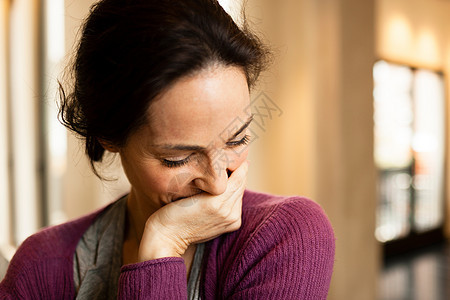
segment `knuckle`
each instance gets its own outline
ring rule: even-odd
[[[240,211],[238,214],[237,212],[234,216],[234,221],[235,223],[239,223],[240,224],[242,219]]]
[[[240,217],[235,224],[236,227],[235,228],[236,230],[240,228],[242,224],[242,221]]]
[[[217,212],[219,218],[220,218],[226,222],[228,223],[230,219],[231,212],[227,209],[222,209]]]
[[[205,209],[208,214],[212,215],[216,215],[220,213],[222,205],[221,205],[220,201],[209,201],[204,205],[206,206]]]
[[[228,230],[231,231],[235,231],[239,229],[241,227],[242,223],[241,218],[238,218],[238,219],[228,226]]]
[[[228,215],[226,220],[229,225],[233,226],[233,225],[241,222],[241,216],[240,212],[231,211]]]

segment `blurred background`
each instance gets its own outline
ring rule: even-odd
[[[332,222],[336,236],[336,262],[328,299],[448,299],[450,295],[446,282],[450,281],[450,250],[446,241],[450,236],[448,163],[448,129],[450,53],[450,0],[440,0],[230,0],[220,2],[237,22],[241,22],[240,11],[244,8],[250,25],[274,51],[274,62],[252,93],[252,109],[255,114],[254,141],[251,146],[249,188],[277,194],[307,196],[322,205]],[[57,83],[72,56],[80,25],[94,0],[0,0],[0,255],[0,277],[17,246],[28,236],[43,227],[72,219],[105,205],[127,191],[128,185],[116,161],[103,168],[100,173],[117,180],[102,182],[92,174],[79,139],[70,134],[57,121]]]

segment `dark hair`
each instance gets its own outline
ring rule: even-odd
[[[232,19],[215,0],[101,0],[93,6],[84,24],[71,72],[73,77],[70,93],[66,93],[60,83],[60,108],[59,115],[61,123],[85,139],[85,150],[90,160],[94,173],[98,176],[94,163],[102,161],[105,151],[99,141],[103,141],[119,147],[125,145],[127,137],[147,121],[145,112],[154,98],[178,79],[207,67],[212,64],[241,67],[245,73],[249,87],[253,85],[260,72],[265,65],[268,52],[256,36],[249,32],[246,25],[239,28]]]

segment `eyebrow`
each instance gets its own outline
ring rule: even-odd
[[[193,145],[175,144],[176,145],[168,144],[164,144],[160,145],[154,145],[154,147],[166,149],[164,150],[172,150],[191,151],[206,151],[208,147],[205,147],[197,145]],[[235,138],[241,133],[249,126],[253,119],[253,113],[248,119],[228,140],[229,141],[230,141]]]
[[[253,114],[248,118],[247,122],[242,125],[232,136],[228,141],[229,141],[235,138],[247,128],[253,120]]]

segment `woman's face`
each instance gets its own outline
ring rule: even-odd
[[[168,203],[200,193],[207,193],[215,195],[223,193],[227,185],[228,177],[247,158],[249,135],[248,126],[251,120],[249,93],[246,78],[242,70],[237,67],[218,66],[205,69],[194,75],[181,78],[151,104],[148,113],[148,122],[129,138],[127,144],[119,150],[123,167],[132,186],[131,195],[141,203],[156,209]]]

